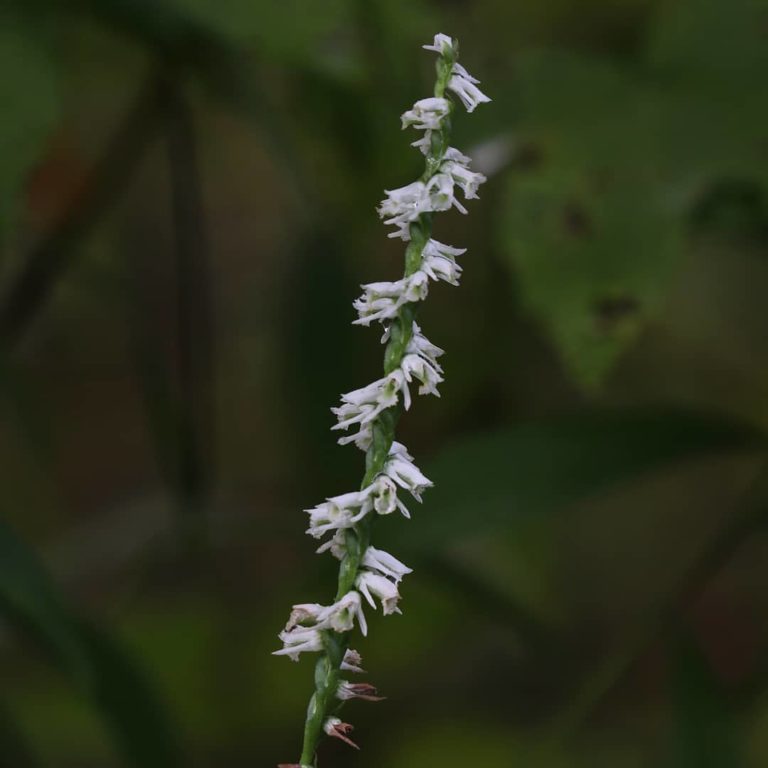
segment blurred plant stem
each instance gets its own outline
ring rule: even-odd
[[[4,704],[0,702],[0,742],[3,752],[3,760],[2,764],[12,766],[16,768],[37,768],[40,764],[34,754],[26,736]]]
[[[166,144],[169,170],[176,276],[176,343],[175,452],[173,486],[176,496],[181,534],[189,551],[197,552],[204,548],[208,537],[206,519],[213,479],[215,447],[215,364],[212,286],[208,241],[193,116],[179,80],[168,83]]]
[[[140,88],[137,97],[79,189],[72,197],[72,202],[62,213],[57,224],[31,251],[24,261],[19,273],[12,281],[0,305],[0,348],[10,351],[18,342],[38,313],[75,256],[76,245],[91,232],[102,217],[118,199],[132,173],[137,167],[160,128],[163,116],[163,103],[167,90],[164,81],[156,74],[151,74]]]
[[[154,69],[140,86],[136,97],[95,163],[50,232],[46,234],[24,259],[18,274],[12,279],[0,303],[0,349],[12,349],[41,310],[60,279],[76,257],[76,248],[93,230],[120,197],[167,117],[173,120],[172,91],[187,73],[195,75],[236,111],[246,114],[259,124],[271,149],[280,159],[292,191],[301,202],[308,203],[312,196],[303,181],[303,175],[286,136],[290,133],[274,102],[274,93],[263,88],[253,61],[245,59],[245,53],[205,28],[178,14],[169,6],[160,7],[144,1],[138,4],[117,1],[105,4],[86,0],[80,0],[68,10],[88,16],[92,14],[98,21],[126,36],[146,50]],[[34,0],[23,10],[52,13],[59,11],[57,0]]]
[[[768,471],[763,471],[739,509],[712,541],[708,543],[693,561],[676,588],[670,590],[669,599],[657,608],[655,616],[644,619],[633,631],[628,632],[625,644],[599,665],[586,679],[552,723],[549,738],[555,740],[567,740],[582,728],[611,694],[627,679],[638,661],[654,642],[665,638],[677,628],[686,610],[728,564],[751,536],[766,529],[768,525]]]

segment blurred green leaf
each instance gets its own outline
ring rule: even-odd
[[[525,424],[503,431],[470,437],[445,450],[428,465],[425,472],[436,485],[425,498],[424,509],[414,509],[413,521],[402,528],[402,547],[430,548],[509,526],[524,516],[547,513],[671,464],[722,452],[766,450],[766,436],[750,427],[724,417],[671,410],[583,413],[553,421]]]
[[[39,159],[58,112],[57,76],[46,51],[44,37],[35,26],[22,24],[11,13],[0,13],[0,96],[4,117],[0,122],[0,244],[4,238],[18,203],[19,193],[30,171]]]
[[[39,764],[26,737],[22,732],[5,706],[0,704],[0,744],[2,748],[2,756],[0,760],[0,764],[15,768],[37,768]]]
[[[90,664],[92,684],[88,694],[106,722],[122,757],[132,765],[153,768],[181,766],[184,762],[172,725],[165,710],[148,679],[127,650],[107,632],[90,623],[80,622],[80,636]]]
[[[94,704],[106,723],[122,756],[129,763],[138,766],[180,766],[183,761],[170,724],[154,692],[129,655],[104,631],[74,616],[35,556],[7,525],[0,521],[0,613],[12,627],[20,628],[46,649],[69,677],[77,689]]]
[[[587,172],[561,173],[553,172],[514,177],[509,184],[504,229],[505,244],[519,281],[524,306],[547,327],[572,374],[587,388],[599,384],[622,350],[637,336],[645,321],[655,313],[681,251],[681,223],[653,190],[643,186],[604,181]]]
[[[167,0],[169,7],[174,7],[191,19],[237,44],[256,45],[260,52],[279,61],[302,65],[345,78],[359,75],[358,51],[347,33],[353,14],[353,0],[328,0],[322,3],[308,3],[301,0],[263,0],[255,4],[252,0],[225,0],[215,3],[205,0]]]
[[[673,678],[676,704],[676,728],[674,733],[672,755],[669,765],[675,768],[740,768],[745,765],[737,723],[737,715],[721,683],[717,678],[709,662],[693,639],[689,636],[677,644],[674,660]]]
[[[495,723],[478,718],[474,721],[456,721],[448,720],[432,723],[418,729],[410,728],[389,741],[383,760],[375,764],[395,768],[419,768],[427,764],[442,766],[502,766],[521,764],[534,765],[540,768],[564,768],[573,764],[573,760],[564,749],[556,745],[539,744],[522,731],[516,732],[503,722]]]
[[[531,169],[512,175],[508,184],[502,234],[503,244],[520,284],[522,303],[550,332],[570,372],[586,388],[599,384],[616,360],[656,310],[682,251],[681,193],[662,171],[661,100],[648,84],[611,62],[561,52],[537,51],[520,58],[520,78],[523,108],[521,130],[535,144],[538,160]]]
[[[758,71],[765,72],[768,67],[768,49],[765,38],[765,29],[768,22],[768,7],[763,0],[683,0],[679,2],[659,4],[657,22],[654,26],[650,46],[650,61],[656,66],[668,71],[708,80],[725,78],[731,82],[736,77],[751,77]]]
[[[519,104],[518,133],[533,150],[534,161],[510,178],[501,239],[519,282],[523,306],[547,328],[573,377],[588,389],[599,385],[623,351],[658,310],[682,254],[692,208],[720,181],[744,180],[768,185],[763,127],[768,119],[768,105],[762,95],[768,61],[760,24],[766,13],[750,0],[739,0],[733,5],[712,0],[689,0],[669,5],[651,36],[650,68],[562,50],[534,50],[518,57]],[[722,45],[729,53],[712,55]]]
[[[701,185],[736,179],[756,180],[768,187],[768,169],[765,162],[764,126],[768,118],[768,104],[763,97],[765,79],[768,74],[768,47],[765,41],[765,29],[768,22],[768,5],[762,0],[682,0],[681,2],[660,4],[651,33],[647,57],[654,76],[663,87],[665,163],[669,169],[686,175]]]
[[[83,647],[76,621],[59,595],[49,577],[35,556],[8,525],[0,520],[0,614],[4,615],[13,626],[20,626],[51,652],[81,687],[90,685],[90,665]]]

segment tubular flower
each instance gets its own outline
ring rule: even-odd
[[[390,320],[398,315],[399,311],[405,304],[424,300],[428,293],[428,275],[420,270],[409,277],[395,282],[378,282],[361,286],[364,290],[364,294],[352,304],[360,317],[352,323],[367,326],[376,321]]]
[[[286,655],[294,661],[298,661],[300,653],[305,652],[317,652],[323,649],[322,636],[319,629],[297,626],[290,630],[285,630],[279,633],[278,637],[283,643],[283,648],[273,652],[273,655]]]
[[[391,449],[390,454],[383,471],[398,485],[402,488],[409,491],[416,500],[421,502],[421,493],[434,484],[423,475],[413,462],[413,458],[401,443],[394,442]]]
[[[396,558],[390,554],[382,550],[369,546],[366,551],[362,561],[362,565],[370,570],[376,571],[390,579],[396,583],[400,582],[404,576],[413,571]]]
[[[381,325],[384,348],[384,374],[370,384],[342,395],[340,404],[332,409],[336,422],[330,429],[343,432],[338,444],[353,444],[365,453],[366,471],[359,490],[334,496],[306,510],[309,517],[308,535],[321,541],[317,553],[329,553],[340,561],[337,593],[332,604],[302,603],[294,605],[284,629],[278,634],[283,646],[273,653],[297,660],[303,652],[321,654],[315,669],[315,689],[308,708],[301,760],[288,768],[317,768],[316,748],[324,733],[357,748],[349,736],[353,727],[334,716],[340,702],[356,699],[379,701],[375,686],[343,680],[343,673],[362,673],[360,654],[348,647],[353,632],[368,633],[363,601],[387,615],[400,613],[400,583],[412,570],[393,555],[370,545],[374,521],[397,512],[408,519],[411,515],[402,498],[406,492],[419,502],[432,483],[418,468],[405,446],[394,439],[398,418],[412,406],[411,384],[418,387],[418,394],[439,396],[438,387],[445,379],[439,359],[445,352],[426,338],[416,320],[417,308],[427,299],[431,282],[458,286],[463,270],[456,260],[466,251],[431,238],[434,214],[454,208],[466,215],[465,201],[475,199],[485,176],[470,169],[471,159],[449,144],[450,121],[458,98],[469,112],[490,99],[477,88],[479,82],[458,63],[458,43],[440,32],[425,49],[437,53],[435,94],[420,100],[401,115],[402,128],[421,132],[413,144],[425,157],[425,171],[419,179],[388,191],[376,210],[386,226],[393,228],[387,236],[406,241],[405,269],[400,279],[363,284],[361,294],[353,303],[356,326]]]
[[[397,584],[381,574],[362,569],[358,573],[356,584],[361,593],[372,607],[377,607],[374,598],[379,599],[384,615],[401,612],[397,605],[400,599]]]
[[[439,128],[441,123],[449,113],[451,108],[450,102],[446,98],[431,97],[417,101],[411,110],[406,111],[401,117],[402,127],[404,129],[410,126],[420,130],[427,130],[431,131]]]
[[[481,81],[471,76],[462,65],[455,63],[453,67],[453,74],[447,87],[456,94],[470,113],[481,103],[486,103],[492,100],[476,87]]]

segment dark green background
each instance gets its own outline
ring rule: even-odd
[[[377,525],[376,542],[415,568],[403,585],[403,617],[369,616],[370,636],[358,644],[371,678],[389,699],[345,708],[363,752],[325,743],[319,765],[382,768],[496,766],[550,768],[760,768],[768,763],[768,302],[768,3],[763,0],[50,0],[7,0],[0,10],[0,675],[0,766],[242,768],[296,760],[313,668],[269,655],[293,602],[330,600],[335,562],[314,555],[302,509],[356,487],[363,472],[360,452],[335,445],[330,411],[339,395],[380,375],[378,332],[350,326],[358,283],[399,277],[402,245],[389,239],[374,210],[384,189],[405,185],[420,173],[421,159],[399,127],[399,114],[431,91],[433,55],[419,50],[438,30],[461,38],[462,61],[494,101],[455,119],[455,143],[493,172],[467,217],[449,213],[436,220],[437,239],[468,248],[462,287],[435,286],[419,319],[428,338],[447,350],[442,399],[418,399],[398,433],[436,485],[409,522],[388,517]]]

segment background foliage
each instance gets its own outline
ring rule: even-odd
[[[757,767],[768,762],[768,590],[766,546],[768,200],[767,5],[763,0],[450,0],[8,0],[0,13],[0,395],[3,522],[0,526],[0,763],[4,766],[242,766],[294,760],[312,669],[269,656],[291,601],[328,599],[333,564],[312,556],[301,510],[358,482],[361,457],[334,445],[328,406],[378,369],[375,335],[349,325],[358,282],[398,276],[402,256],[373,213],[383,189],[407,183],[419,166],[397,116],[431,86],[430,60],[418,48],[438,30],[460,36],[464,61],[495,102],[457,126],[457,142],[491,178],[471,217],[447,216],[439,239],[469,246],[463,288],[433,292],[423,320],[431,338],[449,351],[443,399],[419,404],[403,423],[403,438],[437,484],[410,524],[383,522],[377,535],[417,569],[406,586],[403,617],[378,621],[360,650],[389,702],[350,709],[369,768],[531,764],[542,768]],[[358,766],[360,757],[328,744],[321,764]]]

